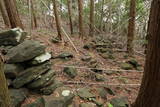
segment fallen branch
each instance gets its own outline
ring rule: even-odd
[[[76,47],[66,32],[62,26],[61,28],[62,30],[65,35],[70,42],[73,47],[77,53],[79,53]]]
[[[72,84],[83,85],[87,85],[85,84],[90,85],[100,85],[113,86],[132,86],[130,87],[135,86],[133,87],[137,86],[140,86],[140,84],[109,84],[104,82],[102,83],[96,83],[90,82],[76,81],[60,81],[63,82],[65,84]]]
[[[143,71],[131,70],[126,70],[116,69],[112,69],[98,68],[94,68],[82,67],[74,66],[60,65],[53,65],[59,67],[64,67],[62,68],[67,67],[71,67],[79,69],[83,69],[94,70],[102,70],[102,72],[107,73],[109,73],[106,71],[111,71],[124,72],[139,72],[143,73]]]

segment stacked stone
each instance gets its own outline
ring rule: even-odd
[[[5,56],[6,63],[5,66],[5,71],[6,79],[7,77],[9,83],[8,85],[12,88],[18,89],[21,88],[25,88],[23,87],[45,94],[50,94],[55,90],[53,90],[57,85],[56,83],[55,85],[54,78],[55,73],[52,69],[51,71],[51,64],[50,60],[51,58],[51,54],[45,51],[46,47],[44,45],[37,41],[31,40],[25,40],[26,34],[25,32],[18,28],[14,28],[16,29],[13,29],[0,33],[0,47],[2,51]],[[53,86],[54,83],[54,88]]]

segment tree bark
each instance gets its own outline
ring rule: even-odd
[[[130,9],[129,18],[128,33],[127,38],[128,36],[127,45],[127,51],[129,55],[132,55],[133,53],[133,46],[134,48],[133,43],[135,32],[135,24],[136,10],[136,0],[131,0],[130,3]]]
[[[71,0],[67,0],[68,7],[68,11],[70,24],[70,31],[72,35],[73,33],[73,28],[72,15],[71,2]]]
[[[8,15],[10,22],[12,28],[19,27],[23,29],[23,26],[18,13],[16,5],[16,1],[14,0],[4,0],[5,5]]]
[[[6,27],[10,27],[10,23],[8,15],[4,4],[3,0],[0,0],[0,9],[4,22],[4,23]]]
[[[89,36],[93,36],[94,32],[94,0],[90,0],[90,31]]]
[[[99,27],[102,32],[103,30],[103,23],[104,11],[104,0],[102,0],[101,11],[100,26],[101,27]]]
[[[0,57],[0,107],[11,107],[10,98],[8,89],[7,82],[5,78],[4,71],[4,66],[1,56]]]
[[[32,29],[33,29],[38,27],[37,22],[36,13],[35,9],[34,2],[31,0],[31,9],[32,19],[31,17]]]
[[[58,13],[57,6],[57,1],[56,0],[52,0],[53,2],[54,13],[55,17],[57,30],[58,34],[58,37],[61,41],[62,39],[62,31],[61,26],[60,17]]]
[[[84,37],[84,29],[83,25],[84,27],[83,22],[83,0],[78,0],[78,4],[79,16],[79,33],[80,37]]]
[[[142,84],[137,98],[134,104],[133,103],[133,107],[160,107],[160,45],[159,47],[160,41],[160,13],[159,15],[160,9],[160,1],[158,0],[153,0],[152,2],[150,14],[149,24],[147,34],[149,38],[148,38],[149,40],[147,48],[147,52],[146,61],[143,78],[142,80]]]

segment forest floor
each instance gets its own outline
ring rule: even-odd
[[[143,73],[144,72],[139,72],[143,70],[145,57],[137,54],[136,54],[131,57],[125,57],[127,56],[126,52],[122,51],[118,51],[115,49],[113,53],[114,55],[114,59],[105,59],[97,53],[97,51],[93,49],[89,50],[84,49],[83,47],[85,44],[90,42],[92,38],[91,38],[87,40],[83,40],[78,37],[77,34],[71,36],[71,39],[75,45],[78,50],[78,53],[76,52],[68,40],[65,37],[65,42],[56,44],[51,42],[51,39],[56,36],[56,33],[50,33],[44,29],[45,30],[37,30],[32,32],[32,36],[29,38],[40,41],[46,45],[49,52],[52,52],[52,55],[55,56],[59,55],[60,53],[67,52],[73,54],[74,58],[71,59],[66,61],[58,59],[54,59],[52,60],[53,64],[53,70],[55,70],[58,74],[55,78],[65,83],[65,87],[66,86],[70,87],[75,90],[84,87],[90,87],[94,90],[100,86],[107,86],[111,88],[116,94],[115,96],[111,95],[107,95],[107,101],[114,97],[120,97],[124,96],[128,98],[130,104],[134,102],[138,94],[138,92],[140,85]],[[104,69],[104,71],[108,71],[109,72],[113,69],[114,69],[112,73],[102,73],[103,77],[107,80],[101,82],[97,82],[94,77],[94,72],[91,72],[91,71],[87,65],[88,64],[80,59],[86,55],[90,55],[93,59],[97,60],[100,69]],[[130,59],[134,59],[141,65],[140,69],[140,71],[134,69],[130,71],[131,70],[122,70],[121,68],[121,64],[128,61]],[[66,75],[66,74],[62,72],[64,68],[64,67],[68,66],[71,65],[77,68],[78,72],[78,76],[74,77],[76,78],[71,78]],[[77,105],[83,102],[80,98],[78,98],[74,101]],[[36,96],[32,96],[27,100],[30,100]]]

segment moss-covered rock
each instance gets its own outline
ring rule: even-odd
[[[63,71],[65,73],[66,73],[69,77],[74,78],[77,76],[77,72],[76,68],[70,67],[65,67]]]

